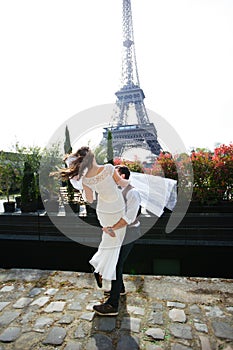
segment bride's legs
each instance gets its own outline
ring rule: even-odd
[[[98,273],[94,272],[94,274],[97,284],[99,288],[102,288],[102,276]]]
[[[96,280],[97,284],[99,288],[102,288],[102,275],[100,273],[96,272],[95,273],[95,268],[92,266],[91,265],[91,270],[93,273]]]

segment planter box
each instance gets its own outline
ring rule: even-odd
[[[64,203],[63,206],[64,204],[65,213],[69,215],[70,214],[72,214],[72,212],[77,213],[79,213],[80,207],[79,203]]]
[[[49,212],[50,213],[58,213],[59,211],[59,201],[57,200],[46,200],[44,201],[45,203],[45,210]]]
[[[37,211],[38,209],[37,202],[36,200],[35,202],[21,203],[21,207],[20,208],[22,213],[38,212]]]
[[[3,203],[4,211],[8,213],[12,213],[15,212],[16,204],[16,202],[12,201],[8,201],[10,202],[5,202]]]
[[[219,212],[188,212],[175,230],[167,235],[165,228],[171,214],[167,212],[154,224],[154,218],[141,215],[141,224],[146,233],[136,241],[132,252],[126,262],[125,267],[125,273],[150,274],[159,274],[158,271],[164,271],[161,267],[165,268],[171,262],[179,267],[179,275],[186,276],[215,277],[232,278],[233,232],[233,216],[229,208],[225,213]],[[98,242],[101,237],[101,229],[98,235],[92,226],[100,226],[95,215],[80,218],[77,222],[70,219],[69,215],[65,216],[54,214],[59,222],[59,226],[64,228],[77,237],[84,243],[77,243],[63,234],[52,222],[49,215],[37,213],[22,214],[17,213],[1,213],[0,218],[0,244],[1,267],[11,267],[57,269],[90,272],[89,260],[96,250],[93,246],[87,246],[88,240]],[[174,269],[167,272],[171,275],[176,273]]]
[[[233,213],[233,202],[223,201],[219,203],[210,205],[211,204],[203,204],[198,202],[194,202],[192,201],[189,206],[188,211],[190,213]]]

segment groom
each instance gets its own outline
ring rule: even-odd
[[[123,269],[124,263],[130,252],[133,247],[135,240],[140,237],[140,223],[138,219],[138,216],[140,212],[140,196],[136,189],[130,184],[122,190],[122,193],[126,204],[126,208],[125,215],[115,224],[111,227],[107,227],[103,228],[104,232],[111,234],[115,230],[127,226],[125,237],[120,252],[116,269],[116,280],[111,281],[111,291],[105,291],[105,295],[109,296],[105,303],[98,305],[94,305],[93,308],[96,313],[103,316],[114,316],[118,315],[118,311],[120,295],[125,295],[126,293],[124,284],[123,279]],[[129,179],[130,173],[128,167],[124,166],[117,166],[116,169],[121,177],[124,179]]]

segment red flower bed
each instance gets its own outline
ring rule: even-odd
[[[128,161],[118,158],[114,160],[114,164],[125,164],[133,171],[143,172],[178,180],[178,190],[181,186],[184,190],[191,178],[187,178],[187,174],[193,172],[193,189],[192,200],[204,204],[216,204],[224,200],[225,202],[233,201],[233,144],[229,145],[222,145],[218,147],[212,152],[200,149],[192,150],[191,155],[183,154],[173,156],[168,152],[162,152],[157,158],[154,164],[149,168],[144,168],[142,163],[138,161]],[[191,165],[193,169],[189,169]]]

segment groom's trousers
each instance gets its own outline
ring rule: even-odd
[[[125,290],[123,279],[123,270],[125,261],[127,258],[134,245],[136,239],[137,240],[140,236],[140,226],[134,227],[127,226],[126,233],[122,246],[120,250],[118,261],[116,268],[116,280],[112,280],[111,283],[111,287],[110,296],[106,302],[113,306],[113,307],[118,308],[119,304],[120,293]]]

